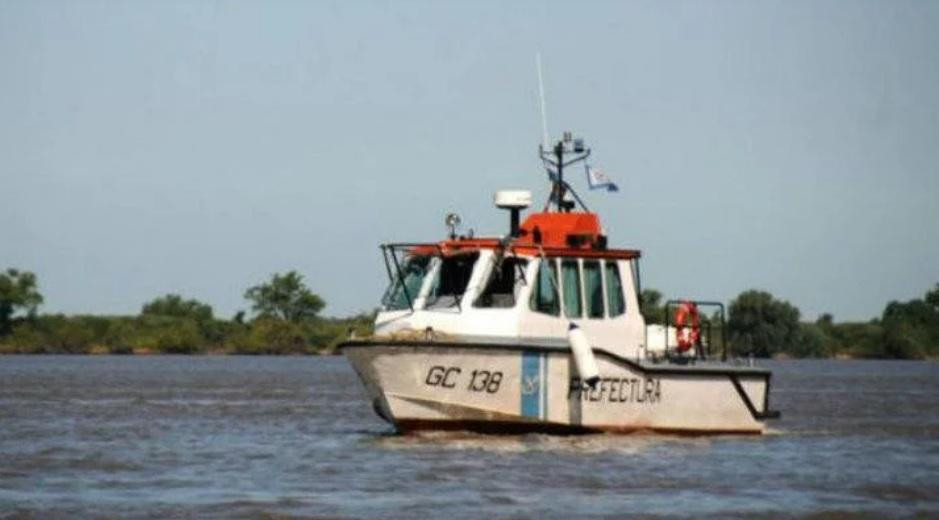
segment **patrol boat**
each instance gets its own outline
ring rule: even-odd
[[[598,215],[587,210],[564,176],[564,168],[586,159],[591,150],[567,133],[552,148],[538,150],[551,179],[551,195],[542,212],[532,213],[520,224],[520,214],[531,205],[531,192],[514,190],[496,192],[495,205],[510,212],[509,233],[500,237],[457,236],[458,215],[448,215],[449,237],[437,242],[382,244],[381,248],[390,282],[375,320],[373,337],[347,340],[339,346],[362,381],[376,413],[402,433],[420,430],[466,430],[489,433],[543,432],[547,433],[628,432],[642,431],[681,434],[762,434],[767,420],[780,415],[769,407],[771,371],[727,359],[722,305],[685,300],[667,303],[665,324],[647,326],[640,308],[640,250],[610,248]],[[699,310],[713,304],[713,314]]]

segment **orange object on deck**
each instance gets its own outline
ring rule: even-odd
[[[701,331],[700,317],[697,305],[689,301],[683,301],[679,306],[675,317],[676,335],[678,343],[677,351],[681,352],[685,352],[698,343]],[[686,325],[686,319],[690,323]]]

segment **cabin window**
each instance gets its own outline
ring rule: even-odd
[[[616,262],[609,261],[605,263],[606,290],[608,302],[609,316],[612,317],[625,313],[626,307],[623,292],[622,283],[618,266]]]
[[[585,260],[583,264],[584,288],[584,293],[588,318],[604,318],[604,300],[601,269],[599,261],[589,261]]]
[[[412,256],[404,260],[399,277],[395,272],[396,278],[385,293],[382,302],[387,310],[396,310],[409,309],[416,299],[420,291],[423,280],[431,263],[431,256]]]
[[[535,280],[530,303],[531,310],[557,316],[560,312],[560,303],[556,287],[557,271],[555,263],[550,260],[542,260]]]
[[[515,306],[518,293],[524,282],[524,271],[527,266],[527,260],[515,257],[507,257],[497,261],[493,267],[483,291],[474,303],[475,307],[490,308],[510,308]]]
[[[572,318],[578,318],[582,316],[582,311],[580,287],[580,274],[577,260],[564,260],[561,265],[562,275],[562,291],[564,303],[565,316]]]
[[[426,299],[425,308],[438,307],[448,307],[457,305],[465,292],[473,271],[474,266],[479,256],[478,252],[470,254],[460,254],[442,258],[441,262]]]

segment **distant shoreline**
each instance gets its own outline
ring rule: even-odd
[[[198,350],[190,352],[167,352],[151,349],[137,349],[127,352],[113,352],[106,349],[92,349],[87,352],[74,352],[46,350],[36,351],[18,351],[5,349],[3,345],[0,345],[0,356],[80,356],[95,357],[104,356],[127,357],[152,357],[175,356],[210,357],[241,356],[255,357],[259,356],[286,357],[292,356],[301,357],[321,357],[338,356],[342,354],[336,349],[313,350],[305,352],[261,352],[257,353],[230,351],[215,349]]]
[[[176,356],[199,357],[222,357],[233,356],[256,357],[333,357],[343,355],[338,349],[320,350],[305,352],[276,352],[256,353],[232,352],[218,349],[212,350],[203,350],[185,353],[175,352],[163,352],[151,349],[136,349],[130,352],[118,353],[102,350],[83,352],[45,351],[35,352],[22,352],[10,351],[0,348],[0,356],[57,356],[80,357],[157,357]],[[906,361],[939,362],[939,357],[931,356],[917,359],[882,357],[859,357],[841,353],[834,356],[820,357],[797,357],[786,354],[777,354],[771,357],[754,358],[763,361],[793,361],[816,360],[847,361]],[[746,359],[741,356],[737,359]]]

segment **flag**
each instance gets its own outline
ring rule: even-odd
[[[588,185],[591,190],[598,189],[605,189],[609,192],[615,192],[619,191],[618,186],[613,182],[611,178],[601,171],[585,164],[585,166],[587,177]]]

